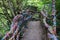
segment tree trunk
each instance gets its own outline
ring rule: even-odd
[[[28,28],[24,34],[23,38],[20,40],[47,40],[47,36],[46,33],[47,35],[45,28],[44,28],[40,25],[40,21],[31,21],[29,22],[28,22],[27,26]]]

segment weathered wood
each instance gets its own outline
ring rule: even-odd
[[[44,34],[45,29],[44,31],[43,28],[40,24],[40,21],[30,21],[29,23],[28,21],[28,26],[27,24],[28,28],[24,34],[23,38],[20,40],[47,40],[46,33],[46,31]]]

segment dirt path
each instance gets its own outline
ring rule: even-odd
[[[22,40],[42,40],[42,27],[40,27],[40,21],[38,21],[34,22],[36,21],[31,22],[33,21],[27,23],[29,24],[27,25],[28,27],[27,31],[24,33],[24,38],[23,36]]]

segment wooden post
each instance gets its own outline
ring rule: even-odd
[[[23,38],[20,40],[47,40],[46,31],[45,33],[43,32],[47,30],[43,30],[43,28],[40,24],[40,21],[30,21],[30,23],[29,21],[27,25],[28,27],[28,28],[24,34]]]

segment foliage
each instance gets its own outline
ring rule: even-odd
[[[41,10],[45,7],[46,11],[47,9],[48,15],[48,16],[52,14],[51,13],[52,8],[51,10],[52,6],[51,8],[52,2],[51,0],[0,0],[0,38],[2,34],[3,37],[4,35],[7,31],[9,31],[12,20],[15,15],[17,15],[19,10],[23,10],[24,9],[29,5],[35,6],[39,8],[36,8],[40,11]],[[56,0],[56,8],[57,14],[56,12],[57,16],[56,14],[57,18],[56,21],[57,19],[57,27],[59,27],[60,25],[60,20],[59,22],[60,18],[60,0]],[[49,22],[51,25],[50,21]],[[36,16],[37,16],[37,15],[36,14]]]

